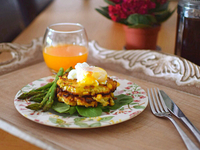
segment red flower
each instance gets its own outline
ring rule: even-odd
[[[111,20],[126,25],[133,28],[137,27],[138,28],[144,28],[147,26],[161,25],[162,21],[169,17],[173,14],[174,10],[172,11],[168,9],[168,0],[107,0],[104,2],[108,3],[108,6],[104,7],[99,8],[101,9],[96,9],[99,13]],[[154,15],[158,13],[160,15]],[[143,21],[140,20],[142,19]]]
[[[111,5],[108,7],[109,13],[109,15],[113,21],[119,21],[121,19],[125,19],[127,17],[123,11],[120,4],[116,4],[115,6]]]
[[[149,10],[155,8],[155,3],[150,0],[123,0],[123,2],[119,4],[118,2],[116,5],[111,5],[108,7],[109,13],[109,15],[113,21],[119,21],[121,19],[126,19],[129,15],[137,13],[142,14],[147,14]],[[114,1],[121,2],[117,0],[116,0]]]
[[[155,8],[155,3],[149,0],[124,0],[124,2],[122,4],[123,9],[126,10],[127,14],[127,16],[128,16],[135,13],[143,14],[147,14],[149,9]]]

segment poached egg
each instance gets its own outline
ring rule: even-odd
[[[77,79],[78,84],[81,86],[98,86],[100,84],[106,84],[107,82],[107,73],[104,69],[97,67],[93,66],[89,66],[86,62],[82,63],[77,63],[77,66],[76,64],[75,69],[71,70],[68,75],[68,79],[73,79],[71,80]]]

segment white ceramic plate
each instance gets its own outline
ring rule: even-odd
[[[28,100],[20,100],[16,98],[23,92],[26,92],[31,90],[42,86],[54,80],[54,76],[50,76],[36,80],[22,88],[16,95],[14,100],[14,104],[19,113],[23,115],[25,117],[31,120],[40,124],[46,125],[54,127],[64,128],[75,129],[92,128],[103,127],[123,122],[132,118],[138,115],[142,112],[144,111],[148,104],[148,99],[146,95],[146,93],[141,87],[134,83],[125,79],[120,79],[114,76],[111,77],[121,84],[117,88],[117,89],[114,93],[114,95],[125,94],[133,97],[133,101],[129,106],[125,105],[119,109],[112,111],[108,113],[102,113],[102,115],[97,117],[82,117],[65,114],[60,114],[53,111],[44,112],[40,111],[34,111],[26,108],[26,106],[35,102],[31,102]]]

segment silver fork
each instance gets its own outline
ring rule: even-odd
[[[190,139],[185,133],[179,126],[172,117],[165,104],[158,88],[157,87],[157,92],[155,88],[154,87],[154,92],[151,88],[149,92],[149,89],[147,89],[147,90],[149,101],[150,107],[153,114],[158,117],[165,117],[169,119],[173,124],[176,128],[185,144],[188,150],[199,150],[199,149]],[[151,90],[151,95],[150,93]],[[153,98],[153,102],[152,100]]]

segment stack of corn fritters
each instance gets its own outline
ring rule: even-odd
[[[93,107],[97,107],[98,103],[101,103],[102,106],[106,106],[108,105],[113,106],[114,104],[114,99],[113,101],[114,96],[113,92],[116,90],[117,86],[117,81],[115,81],[112,79],[108,77],[107,79],[107,83],[105,84],[99,84],[99,86],[81,86],[78,84],[76,79],[68,79],[68,73],[67,73],[61,77],[59,77],[59,79],[57,82],[58,87],[57,88],[57,93],[58,101],[63,102],[69,105],[74,106],[79,105],[77,106]]]

